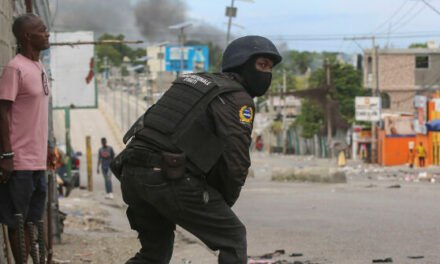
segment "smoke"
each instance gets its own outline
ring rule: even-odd
[[[210,41],[223,46],[225,41],[225,34],[222,30],[203,21],[196,22],[187,15],[187,6],[182,0],[144,0],[136,5],[135,11],[136,23],[144,37],[150,42],[155,42],[170,40],[177,40],[178,32],[175,30],[170,30],[168,27],[172,25],[188,21],[192,21],[195,23],[190,27],[184,30],[187,37],[187,41],[196,41],[205,43]]]
[[[140,2],[136,5],[135,12],[136,23],[141,33],[149,42],[154,41],[164,41],[169,39],[176,35],[167,27],[186,21],[186,5],[180,0],[150,0],[146,1]]]
[[[117,34],[123,34],[125,39],[136,40],[145,40],[150,43],[166,41],[177,42],[178,38],[178,31],[167,28],[172,25],[188,21],[195,22],[192,26],[186,29],[185,32],[187,41],[196,41],[205,43],[210,41],[224,48],[225,43],[226,33],[221,29],[209,24],[204,21],[196,21],[192,18],[188,16],[188,8],[184,0],[138,0],[136,6],[131,6],[132,0],[52,0],[52,10],[55,17],[52,29],[58,31],[67,31],[90,30],[95,32],[95,39],[104,33]]]
[[[130,0],[54,0],[53,7],[55,17],[53,25],[53,29],[57,31],[65,31],[90,30],[95,32],[95,38],[97,38],[104,33],[117,34],[123,34],[128,39],[136,39],[142,38],[135,24],[135,20],[130,5]]]

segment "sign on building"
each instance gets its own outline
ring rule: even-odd
[[[387,137],[413,137],[415,136],[415,132],[413,126],[413,120],[411,116],[388,116],[384,118],[384,128],[386,136]]]
[[[358,121],[368,121],[373,122],[380,121],[381,115],[381,98],[379,97],[356,97],[355,100],[355,119]]]
[[[427,120],[427,96],[417,95],[414,98],[414,105],[416,112],[415,110],[414,119],[414,129],[416,133],[421,134],[427,134],[427,129],[425,125],[425,124]]]
[[[53,107],[59,108],[68,107],[73,105],[80,108],[97,107],[97,95],[95,81],[93,77],[94,63],[94,45],[64,45],[62,46],[52,46],[50,49],[50,67],[51,87],[53,99]],[[80,31],[76,32],[51,32],[50,39],[50,43],[94,41],[94,35],[92,31]]]
[[[174,71],[181,72],[181,62],[183,62],[183,71],[188,72],[201,72],[209,70],[209,50],[208,46],[185,46],[183,49],[183,55],[182,52],[181,46],[167,46],[165,50],[165,71]]]

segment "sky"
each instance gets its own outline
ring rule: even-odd
[[[371,48],[371,40],[345,41],[340,38],[356,35],[361,36],[376,34],[381,34],[382,39],[375,41],[382,47],[406,48],[410,43],[431,40],[435,40],[440,44],[440,28],[436,25],[440,24],[440,15],[427,6],[420,0],[370,0],[366,1],[354,0],[256,0],[252,3],[236,0],[234,4],[238,9],[237,17],[233,19],[233,23],[239,24],[242,28],[233,25],[232,32],[235,36],[254,34],[266,36],[271,39],[279,45],[287,44],[290,49],[317,51],[325,50],[347,52],[361,52],[361,48]],[[227,17],[225,17],[225,7],[231,4],[231,0],[186,0],[191,19],[197,23],[207,23],[226,30],[227,26]],[[423,35],[423,37],[414,38],[394,38],[386,39],[389,31],[391,36]],[[315,41],[298,39],[310,38],[310,36],[324,38],[338,38],[338,40],[327,40]],[[426,0],[429,4],[440,10],[440,0]]]

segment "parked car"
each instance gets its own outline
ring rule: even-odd
[[[56,172],[64,182],[63,184],[66,188],[66,192],[65,196],[67,197],[70,193],[71,190],[75,187],[79,187],[81,178],[80,175],[80,156],[83,154],[80,152],[75,152],[71,146],[70,157],[67,157],[66,156],[66,147],[65,143],[60,143],[55,147],[63,154],[60,156],[64,156],[64,160],[61,162],[61,166],[56,169]],[[67,162],[69,158],[71,162],[71,177],[69,180],[67,177]]]

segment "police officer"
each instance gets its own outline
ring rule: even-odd
[[[256,36],[247,36],[235,40],[227,47],[223,55],[222,73],[200,73],[183,75],[176,79],[164,96],[137,121],[124,137],[127,147],[113,162],[111,167],[115,175],[120,179],[123,198],[128,205],[127,214],[132,229],[137,230],[142,249],[126,263],[153,264],[169,263],[172,255],[175,225],[179,225],[196,236],[213,250],[219,250],[219,264],[247,264],[246,228],[231,209],[238,198],[241,188],[244,184],[250,164],[249,149],[255,111],[253,98],[264,94],[270,86],[272,67],[279,63],[282,59],[273,43],[264,37]]]

